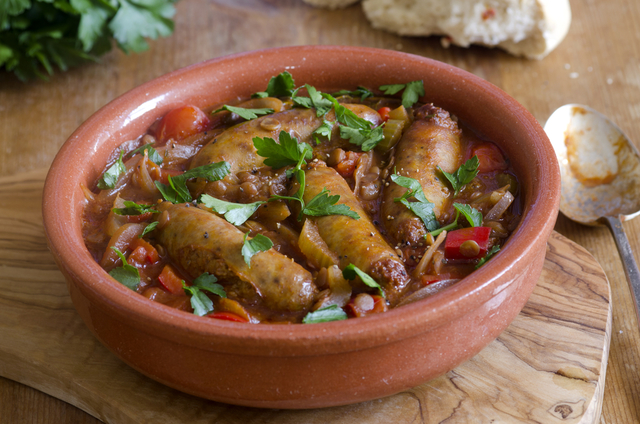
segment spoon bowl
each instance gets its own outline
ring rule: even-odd
[[[605,116],[587,106],[576,104],[568,104],[557,109],[548,119],[544,128],[556,153],[560,167],[561,179],[561,188],[560,211],[571,220],[587,225],[606,225],[611,230],[623,262],[628,282],[635,299],[636,314],[640,323],[640,273],[622,225],[623,221],[631,219],[640,214],[640,153],[621,130]]]

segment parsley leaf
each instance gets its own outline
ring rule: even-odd
[[[337,100],[329,94],[323,93],[322,95],[333,103],[336,119],[340,123],[344,125],[340,127],[340,133],[342,138],[347,139],[352,143],[360,146],[363,151],[368,151],[374,148],[378,143],[384,139],[383,131],[381,126],[372,130],[370,122],[356,115],[354,112],[337,102]]]
[[[310,108],[315,108],[317,117],[321,117],[328,113],[331,109],[333,105],[331,101],[323,97],[322,93],[316,90],[316,88],[307,84],[304,84],[310,97],[297,96],[297,93],[300,88],[295,90],[292,95],[292,99],[294,103],[303,107]]]
[[[159,37],[166,37],[172,33],[174,26],[170,18],[175,14],[175,9],[173,5],[163,0],[146,0],[142,1],[118,0],[120,7],[118,11],[108,25],[119,45],[126,52],[139,52],[147,50],[149,46],[145,40],[147,38],[155,39]]]
[[[402,103],[405,108],[408,108],[412,106],[418,101],[419,97],[425,95],[423,80],[418,80],[420,81],[415,81],[404,84],[393,84],[380,86],[379,89],[383,91],[386,95],[393,95],[403,90],[402,99]]]
[[[356,90],[352,91],[346,90],[341,90],[333,94],[334,98],[335,97],[346,95],[353,97],[360,97],[360,101],[364,101],[366,98],[374,96],[373,92],[366,88],[359,85]]]
[[[159,223],[158,221],[155,221],[148,224],[143,231],[138,237],[139,238],[141,238],[155,229]]]
[[[340,198],[339,194],[328,196],[329,190],[323,187],[323,190],[311,199],[301,210],[299,220],[301,220],[302,215],[315,216],[340,215],[348,216],[355,219],[359,219],[360,217],[357,213],[352,210],[346,204],[336,204]]]
[[[205,272],[195,279],[190,287],[183,281],[181,282],[185,293],[192,295],[191,296],[190,302],[195,314],[199,316],[203,316],[213,311],[213,301],[202,291],[208,291],[221,297],[226,297],[226,293],[221,285],[217,284],[213,284],[218,280],[215,276]]]
[[[320,136],[328,137],[327,138],[329,141],[331,139],[331,135],[334,124],[335,123],[325,120],[323,120],[323,122],[317,129],[313,131],[312,135],[315,135],[315,138],[316,144],[321,144],[321,142],[318,138],[318,134]]]
[[[480,261],[476,264],[475,269],[479,268],[483,265],[494,255],[501,249],[498,245],[494,245],[487,253],[484,257],[480,259]]]
[[[119,257],[122,260],[123,266],[112,269],[108,274],[125,286],[134,291],[136,291],[138,286],[140,283],[140,276],[139,272],[137,268],[127,263],[127,260],[123,253],[116,247],[112,246],[111,248]]]
[[[351,263],[343,271],[343,277],[349,280],[353,280],[359,276],[363,283],[372,288],[377,288],[382,296],[386,298],[385,294],[381,287],[373,278],[363,271]]]
[[[307,143],[300,143],[287,132],[281,131],[279,134],[279,144],[273,139],[268,137],[262,138],[256,137],[252,139],[258,155],[265,157],[264,164],[276,169],[289,165],[296,164],[301,164],[303,160],[312,158],[312,149]]]
[[[118,160],[103,174],[102,178],[98,181],[97,186],[100,189],[104,190],[109,189],[113,189],[117,183],[120,176],[126,172],[126,168],[122,160],[124,151],[121,151]]]
[[[203,178],[210,182],[222,179],[230,172],[230,165],[225,160],[191,169],[180,175],[174,177],[168,176],[169,186],[155,180],[155,184],[163,196],[165,200],[175,203],[185,203],[193,200],[186,185],[187,180],[194,178]]]
[[[133,156],[139,153],[144,155],[144,151],[147,150],[148,158],[157,165],[161,165],[164,159],[160,155],[152,146],[152,144],[147,144],[140,147],[130,152],[128,156]]]
[[[397,184],[408,189],[400,198],[395,198],[394,201],[402,203],[404,205],[421,219],[427,230],[429,232],[439,229],[439,223],[433,210],[435,205],[428,200],[424,194],[422,187],[419,182],[415,179],[394,174],[391,175],[391,180]],[[418,202],[409,202],[408,198],[415,197]]]
[[[271,240],[267,237],[261,234],[257,234],[256,236],[251,239],[248,239],[248,233],[246,233],[244,237],[244,243],[241,252],[246,264],[251,268],[251,258],[258,253],[266,251],[272,248],[273,244]]]
[[[309,312],[304,318],[302,322],[305,324],[310,324],[327,322],[334,321],[343,320],[347,319],[347,315],[342,308],[335,304],[327,307],[324,307],[312,312]]]
[[[230,223],[237,226],[241,225],[249,219],[261,205],[265,203],[264,201],[260,201],[247,204],[234,203],[221,200],[206,194],[203,194],[200,198],[200,202],[204,204],[207,207],[212,209],[219,214],[223,214],[226,220]]]
[[[223,105],[222,107],[212,112],[214,114],[219,112],[225,110],[235,113],[241,117],[246,120],[250,120],[258,118],[259,115],[265,115],[270,114],[274,112],[274,110],[270,108],[258,108],[254,109],[248,108],[236,107],[227,105]]]
[[[482,213],[474,208],[466,204],[454,203],[453,205],[456,210],[464,215],[472,227],[478,227],[482,225],[483,217]]]
[[[289,72],[285,71],[278,75],[271,78],[268,84],[267,88],[265,92],[260,92],[256,93],[251,96],[255,98],[274,97],[287,97],[292,95],[295,84],[292,76]]]
[[[445,177],[450,183],[454,191],[454,196],[456,196],[464,186],[473,180],[478,175],[479,160],[477,156],[474,156],[461,165],[454,174],[448,173],[438,166],[437,168]]]
[[[155,213],[159,213],[159,211],[153,209],[154,205],[139,204],[135,202],[124,200],[124,208],[114,208],[112,209],[115,214],[122,215],[141,215],[150,212]]]

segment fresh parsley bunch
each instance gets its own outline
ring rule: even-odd
[[[14,72],[20,80],[25,81],[38,77],[44,79],[53,74],[55,66],[63,71],[73,66],[89,61],[96,61],[98,57],[111,49],[113,38],[124,52],[140,52],[149,48],[145,38],[155,39],[161,36],[169,36],[173,31],[174,0],[0,0],[0,69]]]

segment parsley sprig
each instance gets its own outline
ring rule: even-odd
[[[163,163],[163,159],[157,151],[153,148],[153,144],[149,143],[138,148],[132,151],[127,155],[131,157],[137,154],[144,154],[145,149],[147,152],[148,158],[157,165],[161,165]]]
[[[363,151],[368,151],[372,149],[384,139],[383,130],[382,125],[372,129],[370,122],[358,116],[352,111],[341,104],[331,95],[324,93],[322,95],[333,103],[337,122],[341,123],[340,130],[340,135],[343,139],[347,139],[353,144],[360,146]]]
[[[323,188],[322,191],[312,198],[301,210],[299,220],[301,220],[302,215],[314,216],[343,215],[350,217],[357,220],[361,217],[347,205],[343,204],[337,204],[340,198],[340,195],[329,195],[330,191],[326,188]]]
[[[248,232],[244,236],[244,241],[243,246],[241,252],[246,263],[251,269],[251,258],[255,255],[261,252],[267,251],[273,247],[273,242],[267,237],[261,234],[257,234],[254,238],[248,239]]]
[[[124,151],[120,151],[119,157],[113,165],[107,169],[97,184],[97,188],[104,190],[109,189],[113,189],[116,185],[120,176],[126,172],[126,167],[122,160]]]
[[[478,263],[476,264],[475,269],[479,268],[483,265],[493,256],[498,252],[499,252],[500,248],[498,245],[494,245],[487,253],[484,257],[480,259]]]
[[[112,245],[111,249],[118,255],[122,262],[122,266],[112,269],[108,274],[125,286],[134,291],[136,291],[140,282],[140,276],[139,272],[137,268],[127,263],[127,260],[123,253],[116,247]]]
[[[379,89],[388,95],[392,95],[404,90],[402,94],[402,105],[406,108],[410,108],[420,99],[418,98],[425,95],[423,80],[414,81],[404,84],[393,84],[380,86]]]
[[[327,114],[331,110],[333,103],[328,99],[324,97],[322,93],[318,91],[315,87],[305,84],[309,97],[299,96],[297,94],[301,87],[295,90],[292,95],[292,99],[295,104],[307,108],[315,108],[317,117],[319,118]]]
[[[270,108],[245,108],[227,105],[223,105],[222,107],[218,109],[213,111],[212,114],[225,110],[235,113],[247,121],[252,120],[258,118],[258,116],[270,114],[274,112],[274,110]]]
[[[384,292],[382,288],[373,278],[363,271],[361,270],[352,263],[343,269],[343,277],[348,280],[353,280],[357,277],[360,277],[361,281],[368,286],[373,288],[377,288],[382,297],[386,297]]]
[[[142,215],[149,212],[154,213],[159,213],[158,210],[153,209],[154,205],[139,204],[135,202],[126,200],[124,202],[124,208],[113,208],[112,210],[115,214],[120,215],[130,215],[134,216],[138,215]]]
[[[54,73],[54,66],[64,71],[73,66],[96,60],[112,48],[111,39],[115,39],[119,47],[126,52],[140,52],[148,49],[147,38],[153,39],[170,35],[173,30],[174,0],[157,0],[147,1],[125,0],[91,1],[12,0],[0,2],[0,67],[13,72],[22,81],[37,78],[45,79]]]
[[[189,179],[196,178],[203,178],[210,182],[222,179],[230,172],[230,164],[224,161],[214,163],[194,168],[180,175],[174,177],[168,176],[169,186],[155,180],[155,184],[163,196],[165,200],[175,203],[185,203],[193,200],[186,184]]]
[[[445,171],[439,166],[437,168],[449,182],[454,190],[454,196],[457,196],[461,189],[478,175],[479,160],[477,156],[474,156],[461,165],[453,175]]]
[[[341,90],[333,94],[334,97],[337,97],[347,95],[353,97],[360,97],[360,101],[364,101],[366,98],[374,96],[374,93],[370,90],[362,86],[358,86],[356,90],[352,91],[346,90]]]
[[[245,204],[228,202],[218,199],[207,194],[203,194],[200,198],[200,202],[209,208],[220,214],[224,215],[225,219],[230,223],[237,226],[241,225],[249,219],[261,205],[265,203],[265,201],[261,201]]]
[[[267,86],[266,91],[254,93],[252,96],[254,98],[277,97],[287,97],[292,95],[295,85],[292,75],[289,72],[285,71],[278,75],[271,78]]]
[[[304,318],[302,322],[305,324],[311,324],[343,320],[347,319],[347,315],[342,308],[335,304],[325,307],[324,307],[312,312],[309,312]]]
[[[433,210],[435,205],[428,200],[424,194],[422,187],[419,181],[415,179],[394,173],[391,177],[392,182],[408,189],[400,198],[395,198],[394,201],[402,203],[417,216],[421,219],[428,232],[436,231],[439,227],[439,223]],[[416,201],[410,203],[409,199],[413,197]]]
[[[280,168],[290,165],[296,165],[298,169],[305,160],[310,160],[312,157],[312,148],[308,144],[299,142],[287,132],[281,131],[279,134],[279,143],[273,139],[268,137],[263,138],[255,137],[253,143],[259,156],[265,157],[264,164],[273,168]]]

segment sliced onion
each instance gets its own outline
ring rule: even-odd
[[[445,240],[447,231],[443,230],[438,236],[433,243],[426,251],[415,269],[413,274],[416,278],[421,275],[425,273],[432,259],[435,252],[440,245]]]
[[[323,268],[326,272],[326,277],[329,288],[324,293],[326,294],[313,306],[313,310],[315,310],[333,305],[336,305],[343,308],[349,301],[352,293],[350,284],[343,276],[341,271],[337,265],[334,265],[328,268]]]
[[[100,264],[105,270],[109,271],[115,267],[120,260],[118,256],[110,247],[115,247],[124,254],[127,249],[129,249],[134,240],[142,233],[146,225],[134,223],[122,225],[111,238],[100,262]]]
[[[307,219],[304,224],[298,242],[300,249],[307,259],[314,267],[319,268],[325,267],[330,268],[331,266],[339,264],[339,259],[336,253],[330,250],[326,243],[321,237],[318,231],[317,226],[311,219]]]
[[[113,208],[124,208],[124,200],[120,196],[120,194],[117,194],[112,207],[105,221],[103,228],[106,234],[111,237],[114,235],[119,228],[128,222],[126,217],[122,215],[119,215],[113,212]]]
[[[485,220],[494,220],[500,218],[502,215],[512,203],[514,199],[514,197],[509,191],[505,191],[504,195],[502,197],[484,217]]]
[[[355,184],[353,192],[357,194],[359,193],[363,177],[367,174],[372,164],[373,160],[373,150],[363,154],[359,157],[357,161],[356,168],[353,175],[354,176]]]

